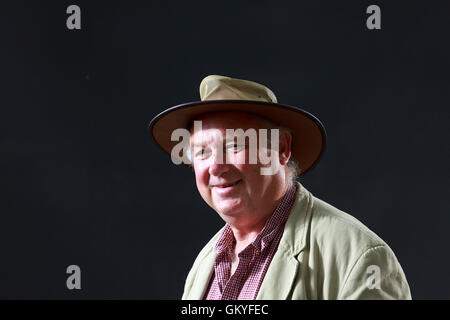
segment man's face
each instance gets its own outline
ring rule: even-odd
[[[202,129],[198,131],[191,130],[191,152],[197,187],[203,199],[227,221],[243,217],[253,218],[269,209],[279,196],[285,182],[285,166],[290,155],[290,138],[280,140],[280,151],[287,148],[282,144],[284,140],[288,144],[287,159],[282,155],[281,162],[278,152],[272,157],[272,161],[276,161],[282,165],[281,169],[270,175],[261,175],[261,168],[268,165],[262,165],[258,158],[257,164],[250,164],[249,157],[250,147],[246,138],[246,144],[238,143],[236,139],[227,140],[226,129],[241,129],[246,130],[252,128],[258,132],[259,129],[267,129],[267,122],[261,118],[241,112],[222,112],[206,114],[196,120],[202,120]],[[258,155],[262,152],[269,152],[264,148],[260,148],[259,140],[256,147]],[[267,136],[270,137],[270,130]]]

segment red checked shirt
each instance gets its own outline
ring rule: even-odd
[[[216,254],[214,266],[214,273],[211,279],[207,293],[204,298],[208,300],[254,300],[258,293],[260,287],[270,263],[277,249],[284,230],[284,226],[287,220],[295,200],[297,188],[297,184],[295,182],[288,190],[266,223],[263,229],[249,245],[238,254],[239,262],[236,271],[231,276],[231,269],[233,252],[235,244],[235,239],[231,227],[227,224],[224,230],[215,245],[214,250]]]

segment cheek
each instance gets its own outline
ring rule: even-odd
[[[202,195],[204,191],[208,189],[209,179],[209,174],[208,170],[206,166],[196,165],[194,165],[194,169],[196,182],[198,188]]]
[[[230,152],[226,153],[226,163],[231,164],[232,164],[237,167],[242,166],[240,165],[250,164],[250,159],[248,151],[241,151],[243,152],[234,153]]]
[[[241,165],[237,166],[242,175],[247,182],[247,185],[254,191],[264,187],[266,183],[268,176],[261,175],[261,168],[262,166],[258,164],[244,164],[246,165]]]

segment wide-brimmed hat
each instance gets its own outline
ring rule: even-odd
[[[200,85],[200,95],[201,101],[192,102],[178,105],[165,110],[153,118],[148,127],[150,135],[165,152],[171,154],[172,148],[180,142],[171,140],[172,131],[181,128],[188,128],[194,119],[206,113],[224,111],[239,111],[253,114],[268,119],[276,125],[289,128],[292,135],[292,156],[298,163],[299,175],[306,173],[318,162],[324,151],[326,143],[326,134],[323,124],[313,115],[299,108],[287,105],[279,104],[275,95],[271,90],[263,85],[250,81],[215,75],[210,75],[203,79]]]

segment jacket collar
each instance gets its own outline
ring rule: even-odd
[[[284,231],[277,250],[271,262],[264,278],[256,299],[259,300],[271,300],[278,299],[283,300],[287,298],[291,290],[294,281],[299,271],[299,263],[298,256],[306,246],[306,239],[312,204],[312,195],[298,182],[298,187],[296,200],[289,217],[286,223]]]

